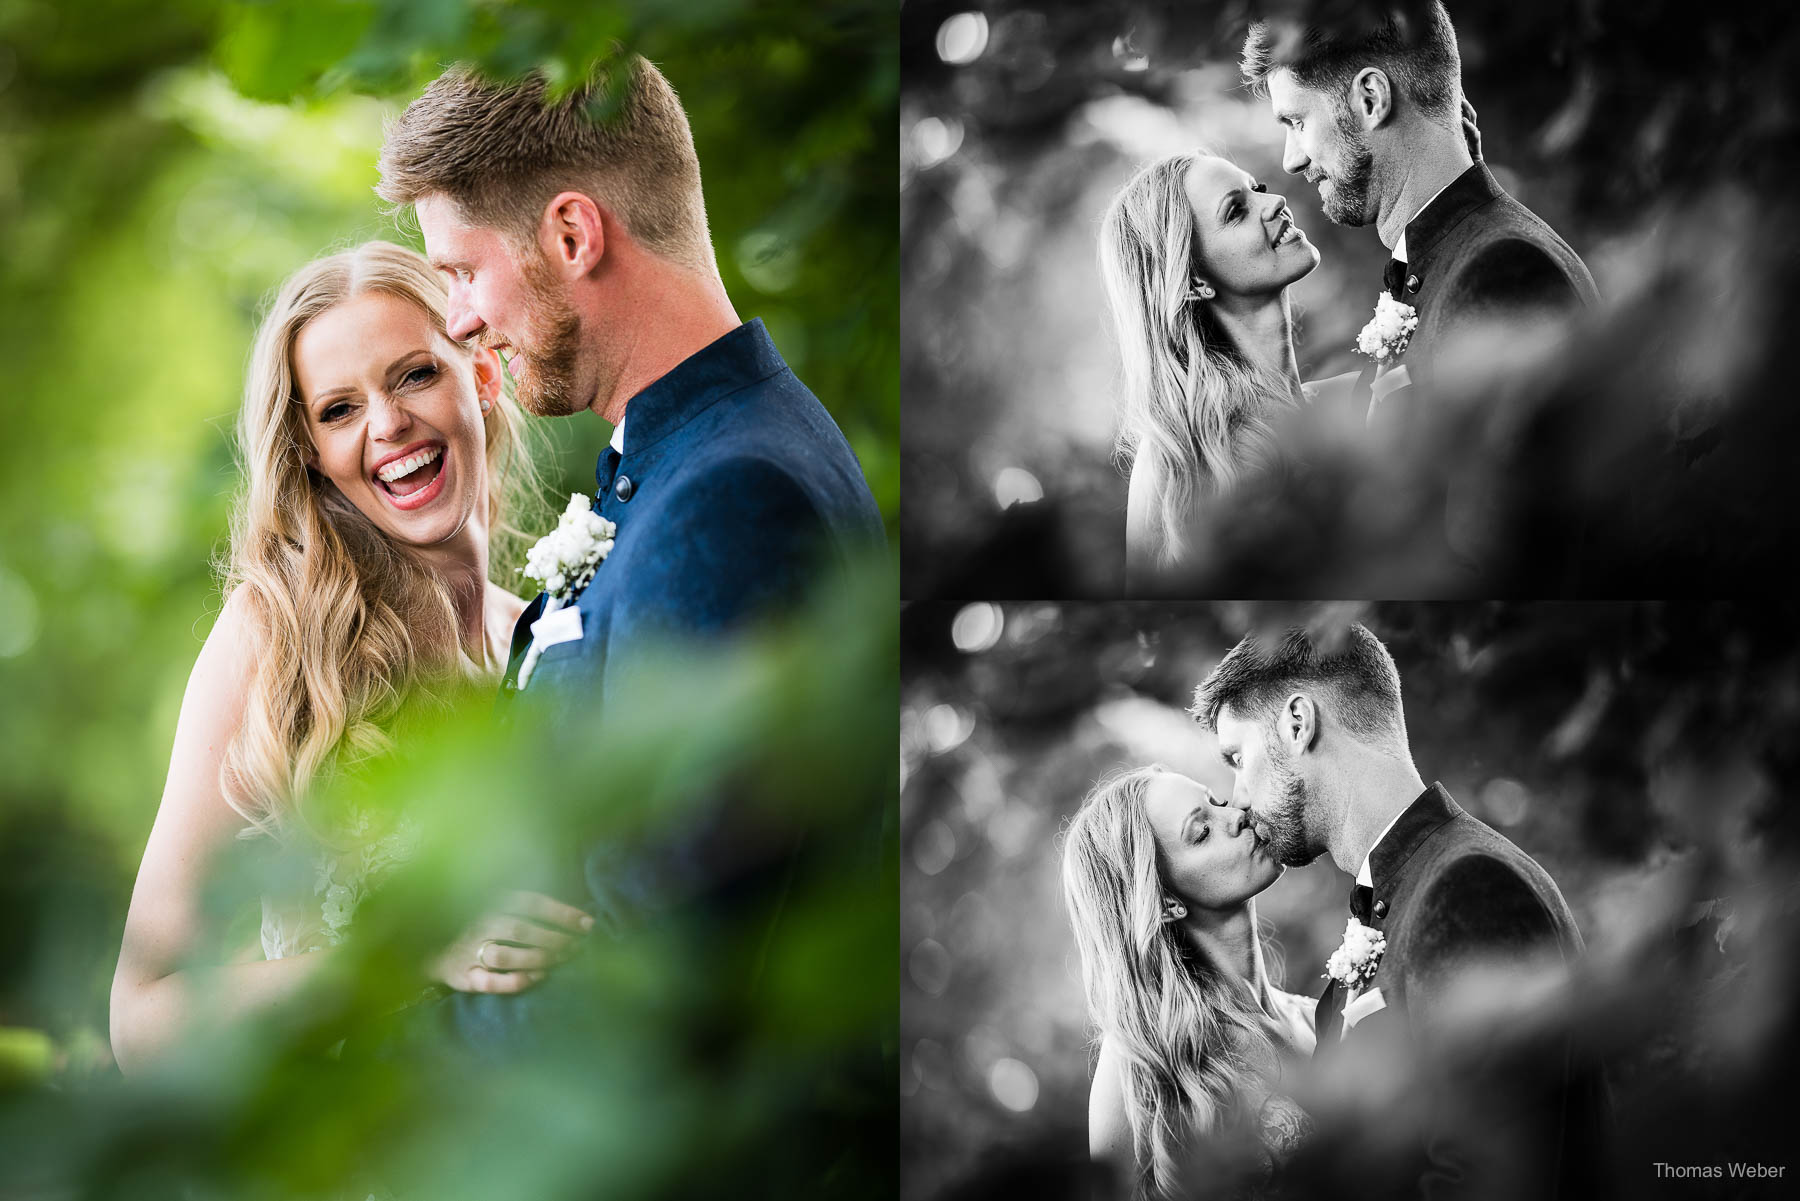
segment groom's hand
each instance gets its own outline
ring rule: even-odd
[[[549,970],[573,956],[594,924],[589,914],[543,894],[521,890],[505,896],[498,911],[479,918],[428,967],[430,979],[461,992],[509,994],[522,992],[545,979]]]
[[[1465,95],[1461,103],[1462,130],[1472,159],[1478,163],[1483,161],[1481,135],[1478,127],[1476,111]]]

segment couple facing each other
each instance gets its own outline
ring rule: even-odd
[[[1279,454],[1273,426],[1291,410],[1338,395],[1367,405],[1368,422],[1385,430],[1405,426],[1482,332],[1550,329],[1548,322],[1597,300],[1593,279],[1579,257],[1548,225],[1502,189],[1482,161],[1480,138],[1463,95],[1456,33],[1441,3],[1433,0],[1404,12],[1379,13],[1363,24],[1325,25],[1272,20],[1252,24],[1242,52],[1245,83],[1266,97],[1285,134],[1282,168],[1317,186],[1326,216],[1340,226],[1375,225],[1391,261],[1368,295],[1384,310],[1358,340],[1372,361],[1362,372],[1306,385],[1299,374],[1288,288],[1316,268],[1321,259],[1280,196],[1223,158],[1197,152],[1168,156],[1142,169],[1120,190],[1102,221],[1099,260],[1120,344],[1123,377],[1120,452],[1129,463],[1127,578],[1137,584],[1180,565],[1191,555],[1190,532],[1206,503]]]
[[[666,78],[634,56],[617,69],[607,118],[589,116],[602,77],[553,104],[540,77],[499,85],[458,67],[434,82],[391,127],[381,153],[379,195],[416,212],[429,257],[380,241],[307,264],[282,286],[256,337],[237,433],[245,483],[235,506],[225,604],[195,664],[182,704],[165,790],[137,877],[112,990],[111,1029],[116,1060],[129,1072],[172,1043],[200,1012],[244,1017],[282,1013],[340,943],[358,901],[416,841],[417,827],[402,820],[373,836],[317,827],[304,802],[308,787],[336,764],[382,746],[403,698],[458,679],[506,677],[520,717],[568,723],[603,712],[623,668],[651,642],[719,636],[807,597],[820,580],[883,539],[881,520],[853,453],[824,408],[786,366],[759,320],[741,323],[716,269],[688,119]],[[546,597],[527,604],[490,580],[490,543],[533,483],[517,408],[541,418],[593,411],[614,426],[612,445],[599,459],[593,511],[612,524],[612,547],[585,588],[564,590],[554,646],[531,626]],[[604,850],[575,849],[567,875],[588,881],[581,904],[522,890],[432,961],[419,982],[451,990],[448,1026],[470,1045],[524,1032],[514,1003],[575,949],[596,918],[620,916]],[[260,959],[209,965],[202,893],[225,855],[257,834],[314,853],[318,877],[264,893]],[[539,661],[522,686],[516,671],[529,652]]]
[[[1584,947],[1571,913],[1550,875],[1513,843],[1460,808],[1437,783],[1426,787],[1409,751],[1397,668],[1383,644],[1365,627],[1353,624],[1334,645],[1296,628],[1279,637],[1247,636],[1197,689],[1193,715],[1217,733],[1219,752],[1234,775],[1233,794],[1224,801],[1194,780],[1155,766],[1103,781],[1085,800],[1064,833],[1063,881],[1092,1021],[1100,1038],[1089,1109],[1090,1151],[1140,1198],[1180,1197],[1222,1182],[1214,1176],[1232,1149],[1253,1153],[1254,1183],[1297,1168],[1309,1145],[1310,1120],[1280,1089],[1282,1077],[1308,1059],[1357,1053],[1401,1073],[1400,1051],[1420,1066],[1434,1050],[1455,1055],[1464,990],[1491,971],[1570,970]],[[1607,1104],[1599,1077],[1572,1069],[1565,1038],[1552,1051],[1515,1062],[1476,1064],[1444,1114],[1469,1103],[1482,1112],[1483,1129],[1393,1112],[1388,1122],[1424,1121],[1426,1136],[1386,1166],[1395,1179],[1367,1178],[1365,1195],[1591,1196]],[[1317,1002],[1271,985],[1254,900],[1289,868],[1326,854],[1356,879],[1345,943],[1328,964],[1330,982]]]

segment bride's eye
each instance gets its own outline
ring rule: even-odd
[[[435,376],[437,372],[435,366],[427,364],[417,367],[406,373],[402,382],[411,387],[428,381]]]
[[[320,421],[328,423],[339,420],[348,414],[350,406],[345,402],[339,401],[328,405],[320,414]]]

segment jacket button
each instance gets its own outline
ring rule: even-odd
[[[1385,917],[1388,911],[1388,906],[1386,900],[1379,900],[1374,903],[1373,910],[1374,916],[1379,919]]]
[[[1415,274],[1409,276],[1406,281],[1406,288],[1409,293],[1415,294],[1420,290],[1421,284],[1420,278]]]
[[[620,476],[617,480],[614,487],[614,493],[618,500],[622,502],[629,501],[635,490],[635,486],[632,480],[627,476]]]

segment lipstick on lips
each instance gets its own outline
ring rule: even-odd
[[[447,444],[440,440],[421,440],[391,453],[378,460],[371,471],[370,476],[378,491],[394,506],[403,511],[415,510],[429,503],[441,493],[446,472]],[[431,478],[421,486],[412,487],[403,493],[394,487],[426,471],[432,471]]]

